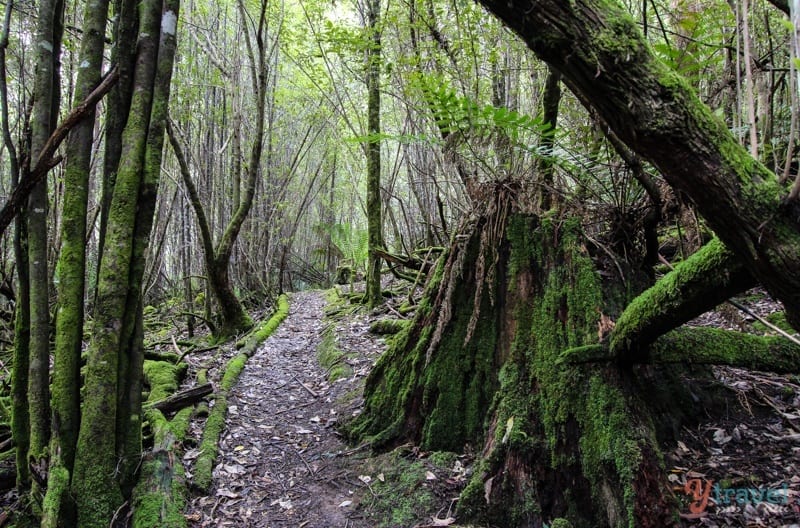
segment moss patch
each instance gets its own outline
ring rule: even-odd
[[[322,331],[322,338],[317,348],[317,355],[320,365],[328,371],[327,379],[332,382],[352,375],[352,369],[346,362],[346,356],[338,347],[336,341],[335,323],[329,323]]]
[[[431,486],[433,476],[436,480],[452,477],[454,465],[458,459],[457,454],[446,452],[433,452],[426,458],[420,458],[406,449],[400,448],[394,451],[371,458],[364,470],[370,478],[369,482],[370,494],[365,496],[361,505],[370,524],[379,528],[409,527],[421,519],[435,516],[444,517],[452,497],[448,496],[437,496],[434,489],[441,486]]]

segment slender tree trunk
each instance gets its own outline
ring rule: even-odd
[[[11,427],[16,449],[17,488],[21,496],[30,487],[30,481],[27,463],[30,425],[27,397],[29,361],[29,324],[30,319],[29,302],[29,289],[25,219],[27,215],[23,209],[14,219],[13,250],[17,268],[17,281],[14,326],[14,346],[11,394],[12,398],[12,418]],[[11,18],[14,2],[10,0],[7,4],[0,41],[0,108],[2,112],[3,141],[9,156],[12,187],[16,188],[20,179],[20,166],[16,148],[13,141],[9,124],[8,94],[6,60],[6,51],[8,44]]]
[[[88,196],[94,134],[95,114],[94,110],[73,128],[67,141],[67,158],[64,177],[64,201],[61,228],[61,249],[58,262],[58,306],[53,384],[52,413],[53,435],[50,448],[51,458],[43,526],[52,526],[75,523],[75,511],[68,502],[69,480],[73,466],[80,421],[80,362],[83,334],[85,275],[85,250]],[[101,80],[105,32],[108,7],[108,0],[100,0],[96,3],[87,3],[84,15],[84,33],[79,60],[80,64],[74,96],[76,101],[83,101]]]
[[[138,0],[113,0],[114,30],[114,42],[111,54],[111,62],[116,64],[119,69],[119,81],[109,93],[107,102],[105,143],[103,173],[100,204],[101,208],[98,238],[98,256],[97,269],[99,269],[104,247],[108,216],[122,150],[123,133],[128,119],[132,96],[138,25]]]
[[[561,97],[561,73],[549,66],[548,73],[545,83],[545,89],[542,102],[543,124],[547,128],[542,134],[540,144],[544,155],[539,163],[540,174],[542,178],[540,194],[541,198],[541,211],[547,211],[553,204],[554,178],[555,173],[554,156],[554,150],[558,114]]]
[[[147,133],[146,148],[139,191],[129,279],[128,303],[126,309],[122,332],[121,367],[117,385],[122,388],[118,411],[117,450],[122,463],[120,480],[124,494],[127,498],[135,483],[135,475],[141,452],[142,404],[144,347],[143,341],[142,288],[147,252],[157,200],[172,75],[176,46],[177,19],[180,5],[180,0],[164,0],[160,20],[160,39],[158,43],[153,82],[152,104]]]
[[[264,148],[265,122],[269,84],[268,50],[265,43],[267,1],[261,1],[259,20],[255,37],[256,45],[254,50],[249,33],[245,37],[254,74],[253,88],[256,99],[256,111],[254,136],[246,169],[246,180],[244,194],[237,196],[238,204],[222,235],[215,246],[211,234],[211,226],[190,172],[188,163],[173,124],[168,126],[170,142],[178,160],[183,180],[197,219],[204,251],[204,257],[209,287],[218,305],[222,321],[216,333],[221,336],[231,336],[250,328],[252,321],[236,295],[231,282],[229,272],[233,250],[241,229],[251,210],[260,173],[261,161]],[[238,5],[244,21],[248,19],[244,5],[240,1]]]
[[[72,468],[79,425],[80,358],[83,333],[86,228],[89,185],[94,135],[95,115],[93,111],[72,129],[67,142],[64,181],[64,200],[62,222],[61,247],[58,264],[58,307],[53,385],[53,410],[54,438],[51,454],[59,453],[61,464],[70,472]],[[83,101],[101,80],[108,0],[86,3],[84,14],[84,32],[79,60],[80,64],[75,89],[75,101]]]
[[[367,170],[367,210],[369,255],[366,282],[366,303],[372,308],[382,303],[381,274],[382,260],[376,251],[383,248],[382,221],[382,206],[380,182],[381,178],[380,103],[381,39],[380,18],[380,0],[367,0],[367,77],[366,81],[368,94],[367,109],[368,115]]]
[[[30,286],[30,355],[29,374],[30,444],[28,454],[29,461],[44,479],[46,468],[45,456],[50,438],[49,382],[50,328],[48,254],[48,205],[47,180],[43,179],[31,192],[28,203],[28,263]],[[39,5],[36,41],[37,56],[31,131],[31,166],[36,166],[41,152],[55,127],[59,105],[59,59],[63,18],[63,3],[59,0],[44,0]]]

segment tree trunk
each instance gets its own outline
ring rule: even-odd
[[[172,62],[167,47],[174,42],[177,18],[177,1],[146,0],[142,3],[137,57],[130,114],[122,139],[122,149],[110,207],[98,279],[96,309],[88,355],[82,421],[78,440],[72,487],[78,508],[78,525],[89,527],[106,527],[129,490],[133,469],[140,453],[141,379],[141,281],[143,266],[143,249],[150,230],[163,137],[163,130]]]
[[[368,246],[369,255],[367,267],[365,302],[372,308],[382,303],[381,276],[382,259],[375,251],[383,248],[382,221],[382,205],[380,183],[381,176],[380,103],[381,42],[380,17],[380,0],[367,0],[367,76],[366,80],[368,96],[367,106],[368,118],[368,141],[366,146],[367,160],[367,198]]]
[[[578,526],[674,527],[677,508],[662,471],[649,409],[636,390],[641,384],[631,370],[613,365],[568,365],[558,359],[565,349],[599,342],[598,328],[605,314],[614,315],[610,299],[624,291],[625,285],[602,284],[576,220],[540,220],[512,209],[510,196],[496,196],[474,226],[456,242],[431,279],[413,324],[396,337],[396,342],[380,360],[366,382],[364,412],[348,429],[353,436],[387,448],[410,440],[426,450],[462,450],[467,444],[483,446],[474,474],[458,503],[461,516],[494,526],[539,527],[557,517],[567,517]]]
[[[553,0],[526,0],[511,3],[493,0],[482,0],[483,4],[521,37],[538,56],[563,73],[565,84],[588,106],[593,107],[614,132],[634,151],[655,165],[673,187],[689,196],[719,237],[744,264],[748,271],[785,305],[789,322],[800,330],[800,206],[796,201],[782,202],[784,193],[775,175],[751,157],[729,132],[727,128],[696,96],[684,79],[656,58],[633,20],[616,0],[588,0],[578,3]]]
[[[13,253],[17,268],[17,281],[14,320],[14,347],[11,386],[12,408],[11,428],[16,448],[16,485],[21,496],[28,488],[30,483],[27,461],[27,455],[29,444],[29,412],[27,398],[29,359],[29,323],[30,319],[27,250],[24,204],[21,212],[14,218]],[[14,3],[10,0],[7,4],[0,41],[0,95],[3,141],[8,152],[12,187],[17,187],[20,182],[20,163],[9,125],[9,114],[6,60],[6,49],[8,45],[12,11]]]
[[[554,153],[558,113],[561,97],[561,73],[550,67],[546,78],[542,104],[542,111],[543,125],[548,128],[543,132],[540,142],[540,147],[543,152],[543,156],[539,162],[538,172],[542,175],[540,194],[541,211],[548,211],[553,206],[554,190],[555,162]]]
[[[30,323],[30,354],[28,386],[28,401],[30,417],[30,444],[28,450],[28,462],[40,476],[34,480],[34,499],[40,502],[39,489],[42,479],[46,478],[47,448],[50,438],[50,390],[49,386],[50,328],[48,254],[48,187],[46,177],[34,187],[29,197],[27,212],[27,226]],[[39,157],[56,125],[59,105],[59,69],[64,3],[59,0],[46,0],[39,4],[36,35],[36,68],[31,126],[31,166],[35,167],[40,161]]]
[[[137,0],[113,0],[114,24],[114,43],[111,53],[111,61],[119,66],[119,81],[110,92],[107,100],[106,125],[103,175],[100,205],[101,209],[98,238],[98,256],[97,269],[99,269],[103,252],[110,205],[122,151],[122,136],[128,119],[132,95],[135,64],[138,23]]]
[[[83,335],[86,230],[90,172],[94,134],[95,114],[94,109],[71,130],[67,141],[64,180],[64,199],[61,232],[61,246],[58,263],[58,308],[56,333],[55,364],[53,374],[53,442],[51,454],[59,453],[60,464],[71,472],[74,459],[74,451],[79,427],[80,399],[80,358]],[[81,43],[80,63],[74,95],[76,101],[83,101],[100,82],[108,4],[108,0],[87,4],[84,13],[84,36]]]
[[[53,429],[50,450],[51,455],[47,494],[42,526],[55,526],[59,523],[75,524],[75,512],[68,501],[69,481],[74,462],[80,416],[80,360],[83,337],[87,207],[96,111],[92,110],[71,131],[67,141],[64,181],[64,199],[61,229],[61,247],[58,263],[58,311],[56,319],[56,341],[53,377],[52,418]],[[84,33],[79,60],[81,64],[76,81],[75,100],[83,101],[100,82],[108,4],[108,0],[101,0],[97,3],[87,4],[84,15]]]

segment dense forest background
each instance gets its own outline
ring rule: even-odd
[[[630,359],[685,319],[760,281],[787,306],[788,322],[797,325],[798,288],[788,278],[797,265],[796,224],[800,177],[797,164],[800,48],[795,11],[779,0],[588,2],[573,20],[532,2],[536,16],[488,1],[485,6],[463,0],[343,1],[338,2],[94,0],[83,2],[5,0],[0,45],[0,97],[4,143],[0,153],[0,196],[6,197],[0,241],[0,438],[16,461],[14,481],[44,525],[104,526],[137,483],[141,436],[145,315],[169,307],[172,324],[187,336],[222,342],[251,330],[253,310],[275,305],[280,294],[367,279],[362,301],[373,308],[382,302],[381,274],[427,288],[434,310],[422,313],[367,384],[367,415],[350,434],[391,446],[407,439],[433,445],[446,384],[403,360],[441,348],[463,344],[486,384],[447,404],[504,421],[522,411],[504,406],[511,381],[496,372],[518,347],[516,332],[548,323],[538,312],[524,324],[532,301],[558,311],[564,334],[530,345],[539,351],[597,345],[582,362]],[[613,321],[635,296],[703,247],[712,271],[655,292],[658,305],[679,305],[671,313],[636,312],[615,335]],[[633,479],[603,515],[615,526],[643,514],[627,489],[665,505],[659,485]],[[618,452],[613,466],[601,455],[574,471],[588,481],[580,493],[598,497],[599,481],[631,478]],[[544,396],[524,413],[543,416],[538,427],[560,439],[556,416],[573,411],[548,407]],[[468,415],[450,449],[495,433]],[[610,398],[609,414],[639,406],[598,385],[595,393]],[[554,284],[522,270],[535,269],[565,284],[563,306],[548,297]],[[579,448],[562,444],[519,451],[570,458]],[[792,350],[785,360],[758,359],[756,366],[791,371],[797,364]],[[559,383],[545,365],[533,361],[532,375],[543,387]],[[558,38],[582,34],[598,49],[564,46]],[[649,441],[634,435],[632,441],[651,470]],[[591,12],[602,13],[607,30],[590,31]],[[378,399],[383,389],[399,395],[402,409]],[[705,174],[718,174],[745,182],[740,188]],[[539,497],[549,508],[568,510],[558,499]],[[582,271],[590,254],[597,285]],[[616,373],[605,378],[614,388],[628,386]],[[394,368],[420,390],[395,381]],[[476,357],[490,348],[489,368]],[[545,397],[560,398],[561,384]],[[553,30],[537,36],[536,24]]]

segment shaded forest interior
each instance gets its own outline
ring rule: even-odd
[[[331,331],[308,337],[331,384],[339,376],[356,380],[349,419],[336,420],[336,433],[378,457],[405,449],[468,456],[451,516],[429,522],[531,527],[678,527],[705,517],[713,481],[688,467],[676,475],[670,452],[699,421],[749,406],[726,389],[743,380],[769,379],[784,392],[767,405],[778,413],[778,442],[800,439],[800,379],[800,166],[797,161],[800,102],[800,12],[778,0],[683,2],[433,0],[326,2],[130,0],[5,0],[0,35],[0,197],[0,482],[4,495],[0,526],[187,526],[187,499],[213,490],[227,414],[242,372],[290,312],[293,291],[327,290]],[[772,527],[800,513],[800,480],[788,474],[740,485],[723,475],[724,490],[753,489],[777,493],[757,515]],[[330,353],[343,319],[386,313],[371,331],[387,336],[385,353],[371,360]],[[719,427],[713,441],[723,446],[734,438]],[[698,325],[698,318],[712,311],[715,325]],[[371,370],[354,372],[352,366],[369,361]]]

